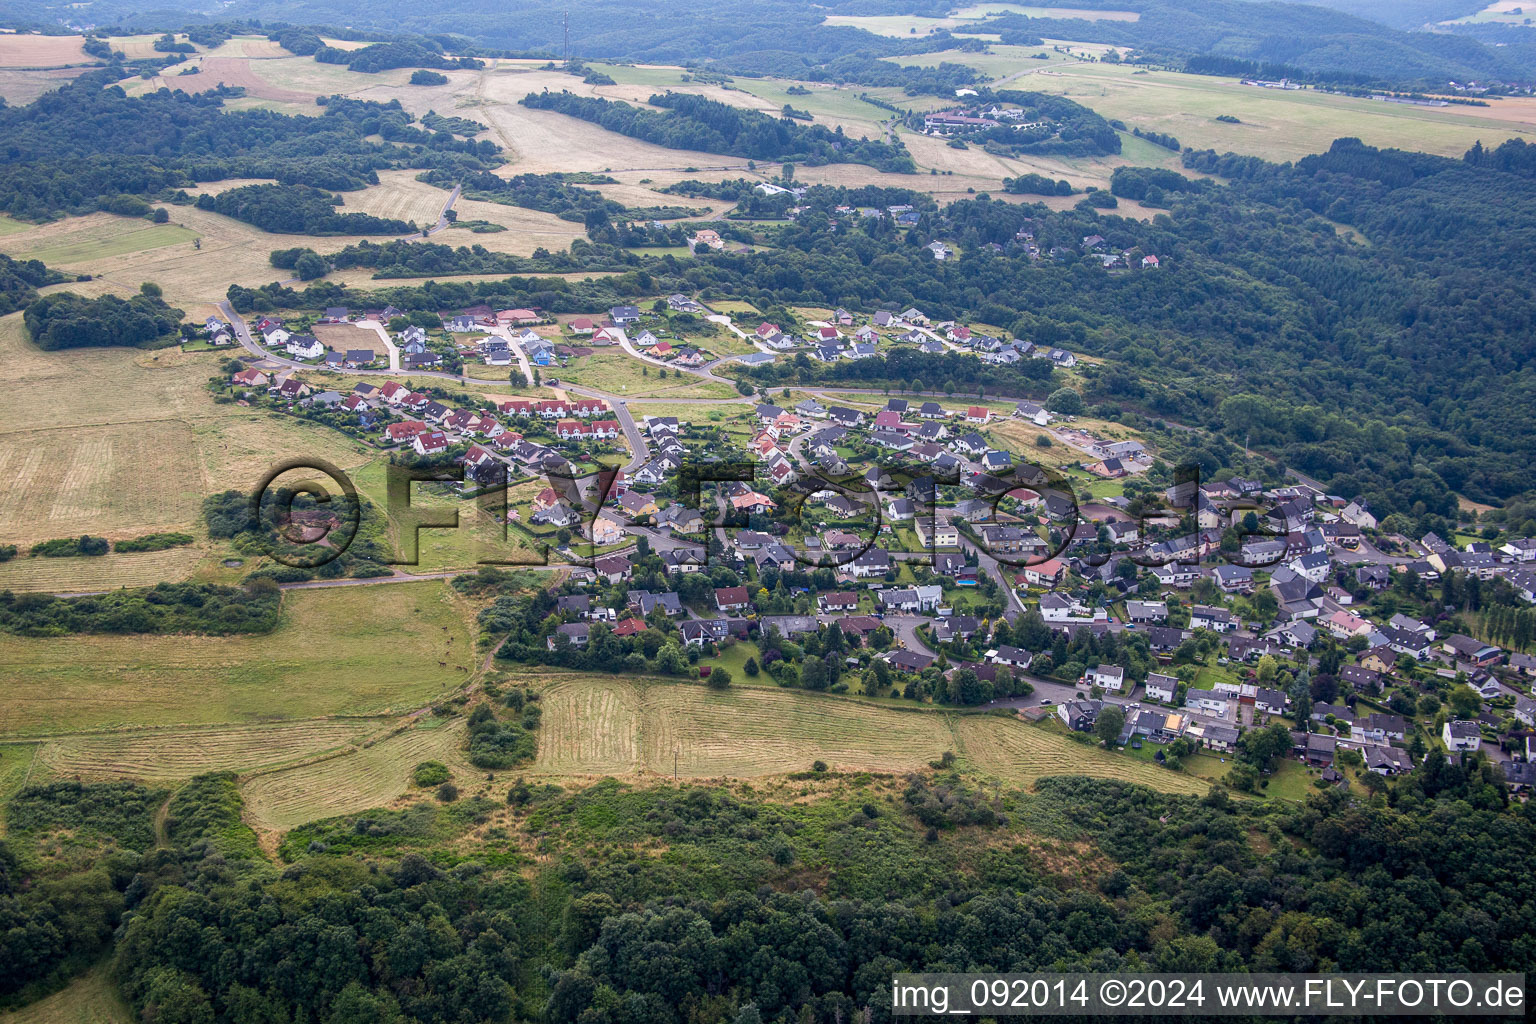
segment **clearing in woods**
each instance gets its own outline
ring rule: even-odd
[[[6,1024],[131,1024],[135,1019],[130,1009],[109,978],[107,965],[101,964],[75,979],[62,990],[7,1014]]]
[[[135,726],[276,722],[336,714],[371,715],[405,712],[428,702],[463,682],[478,664],[469,627],[469,609],[444,580],[289,591],[284,594],[281,624],[265,636],[119,636],[75,635],[42,639],[0,635],[0,677],[7,680],[7,700],[0,708],[0,734],[18,736]]]
[[[242,789],[246,803],[245,818],[253,824],[270,829],[287,829],[312,821],[353,813],[388,804],[410,789],[412,769],[422,761],[433,760],[447,764],[461,783],[470,776],[484,773],[470,766],[464,756],[465,723],[461,720],[447,724],[428,718],[407,729],[364,748],[309,764],[258,775],[243,782]]]
[[[679,775],[691,778],[763,776],[805,770],[818,758],[835,770],[916,771],[949,749],[982,771],[1010,783],[1028,785],[1041,777],[1066,774],[1123,779],[1171,793],[1203,793],[1206,782],[1070,740],[1063,735],[1009,718],[887,708],[867,702],[779,689],[737,686],[720,693],[698,685],[663,682],[629,682],[611,677],[563,676],[545,690],[536,771],[553,776],[656,773],[671,774],[675,758]]]
[[[398,219],[416,223],[419,227],[426,228],[435,224],[443,205],[450,195],[449,191],[415,180],[418,170],[388,170],[379,172],[380,183],[358,192],[341,193],[345,203],[339,213],[361,212],[384,218]]]

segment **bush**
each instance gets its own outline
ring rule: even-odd
[[[115,542],[112,550],[122,553],[147,552],[165,550],[170,548],[192,544],[195,540],[189,533],[157,533]]]
[[[76,538],[54,539],[38,543],[29,552],[30,557],[58,557],[97,556],[106,554],[110,548],[109,542],[103,538],[86,535]]]
[[[488,706],[482,705],[469,718],[469,761],[477,767],[491,769],[507,768],[532,759],[536,752],[536,739],[531,731],[518,723],[499,721]],[[530,708],[524,708],[524,721],[528,722]]]
[[[425,86],[446,85],[449,80],[446,75],[425,69],[421,69],[413,72],[409,80],[412,85]]]
[[[427,787],[438,786],[449,781],[451,773],[448,767],[439,761],[425,761],[416,765],[412,776],[414,784],[420,787]]]
[[[459,795],[459,790],[452,782],[445,782],[437,789],[436,796],[438,800],[445,803],[449,803],[458,799]]]

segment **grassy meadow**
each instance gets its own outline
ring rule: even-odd
[[[226,637],[76,635],[44,639],[0,635],[0,676],[8,680],[8,699],[0,710],[0,736],[16,737],[129,727],[274,722],[330,715],[372,715],[410,711],[461,684],[478,665],[466,606],[443,580],[416,583],[298,590],[285,593],[281,626],[269,635]]]

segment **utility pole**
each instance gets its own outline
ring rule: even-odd
[[[678,777],[678,764],[679,748],[675,746],[674,749],[674,781],[676,784]]]
[[[569,11],[565,10],[563,19],[564,37],[564,63],[569,64],[570,60],[569,21]]]

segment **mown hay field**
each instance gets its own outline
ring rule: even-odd
[[[807,769],[819,758],[835,769],[896,771],[916,769],[948,748],[949,734],[943,716],[889,711],[872,705],[786,690],[739,688],[720,693],[695,685],[626,681],[602,676],[560,681],[546,691],[536,770],[551,774],[597,774],[672,773],[676,753],[678,772],[689,777],[753,777]]]
[[[443,580],[299,590],[284,594],[282,624],[266,636],[112,636],[78,635],[42,639],[0,635],[0,678],[7,679],[7,700],[0,707],[0,735],[37,735],[135,726],[255,723],[314,718],[334,714],[368,715],[405,712],[434,699],[463,682],[478,664],[470,630],[469,610]]]
[[[249,490],[279,460],[320,457],[347,470],[369,459],[361,445],[330,429],[234,405],[215,405],[204,384],[217,369],[221,355],[183,353],[178,350],[84,349],[43,352],[26,338],[20,314],[0,318],[0,382],[9,397],[0,424],[0,471],[8,483],[0,495],[0,543],[30,544],[48,538],[89,533],[116,538],[170,529],[193,530],[205,495],[228,489]],[[185,577],[199,554],[194,547],[167,551],[86,559],[20,559],[0,564],[0,588],[73,591],[137,585]]]
[[[225,771],[241,772],[278,767],[342,748],[359,741],[388,722],[384,719],[335,718],[271,725],[213,727],[193,729],[154,729],[123,732],[78,734],[51,739],[39,748],[32,781],[45,778],[130,779],[152,782],[173,782],[206,772]]]
[[[1058,733],[1008,718],[889,708],[861,701],[767,687],[735,687],[719,693],[696,684],[628,680],[609,676],[562,675],[542,693],[544,710],[535,772],[552,776],[672,774],[690,778],[757,777],[807,770],[819,759],[833,770],[897,772],[919,770],[950,749],[977,769],[1007,782],[1026,786],[1051,775],[1084,775],[1125,780],[1173,793],[1202,793],[1208,787],[1204,781],[1068,739]]]
[[[28,558],[24,556],[0,564],[0,590],[71,594],[114,590],[121,587],[142,587],[184,580],[195,573],[206,550],[194,544],[155,552],[111,553],[102,556],[62,558]]]
[[[1075,742],[1058,732],[1010,719],[987,716],[965,716],[955,720],[954,731],[958,743],[957,752],[977,768],[1006,781],[1028,785],[1043,777],[1058,775],[1080,775],[1121,780],[1172,793],[1202,794],[1209,788],[1204,779],[1172,772],[1147,762],[1107,751],[1095,745]]]
[[[27,545],[40,540],[92,532],[116,538],[166,530],[195,521],[203,494],[203,475],[198,465],[192,431],[184,421],[168,420],[125,428],[98,426],[0,435],[0,478],[8,482],[0,492],[0,540]]]
[[[344,202],[341,213],[361,212],[384,218],[391,218],[415,222],[420,227],[425,228],[435,224],[450,191],[416,180],[417,170],[386,170],[379,173],[380,184],[357,192],[341,193]]]
[[[465,730],[463,720],[445,724],[429,719],[360,750],[308,764],[255,776],[242,784],[248,822],[270,829],[287,829],[311,821],[352,813],[384,805],[403,795],[411,787],[411,770],[422,761],[433,760],[447,764],[460,781],[476,773],[464,757]]]

